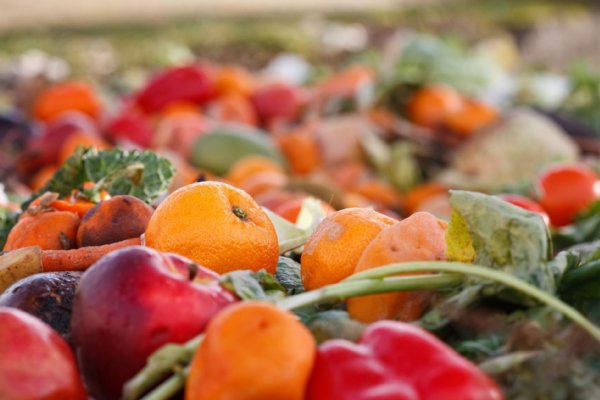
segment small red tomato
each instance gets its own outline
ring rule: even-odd
[[[548,215],[540,204],[533,200],[525,196],[514,194],[502,194],[497,196],[498,197],[512,204],[527,210],[537,213],[541,215],[545,223],[548,225],[550,220]]]
[[[540,205],[545,209],[550,218],[551,225],[558,227],[572,223],[576,215],[586,209],[592,202],[600,197],[600,185],[598,175],[589,167],[583,164],[573,163],[575,164],[561,164],[549,167],[542,172],[538,177],[536,184],[536,188]]]

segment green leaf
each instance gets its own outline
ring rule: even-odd
[[[166,192],[175,173],[175,169],[168,160],[151,151],[124,150],[117,148],[99,151],[93,148],[85,149],[78,147],[72,156],[65,162],[48,182],[26,202],[21,206],[25,210],[33,199],[48,191],[56,192],[61,196],[68,196],[73,189],[83,190],[83,183],[88,182],[95,182],[96,186],[108,191],[112,195],[121,195],[126,194],[135,196],[146,202],[150,203]]]
[[[450,203],[454,212],[462,218],[471,238],[472,244],[476,254],[475,263],[507,272],[545,291],[554,292],[555,288],[555,282],[553,274],[548,265],[552,252],[550,236],[546,226],[540,215],[515,206],[496,197],[467,191],[450,191]]]
[[[304,229],[299,228],[294,224],[286,220],[268,209],[263,207],[263,209],[273,224],[277,235],[279,247],[279,254],[283,254],[289,251],[303,246],[309,236]]]
[[[286,296],[286,289],[270,274],[263,270],[256,272],[248,270],[238,270],[227,273],[221,276],[220,280],[220,284],[234,293],[243,300],[275,300],[280,299]]]
[[[561,228],[553,232],[553,239],[555,246],[562,249],[574,245],[592,241],[600,238],[600,201],[596,201],[590,205],[586,211],[578,216],[573,224]]]
[[[288,257],[279,257],[276,270],[275,277],[286,290],[289,295],[299,294],[305,291],[301,276],[300,264]]]
[[[304,230],[308,236],[312,233],[318,224],[326,217],[326,213],[322,206],[320,201],[316,198],[312,197],[308,197],[303,200],[301,208],[296,222],[296,226]]]
[[[565,272],[562,277],[559,289],[559,293],[561,297],[571,302],[575,302],[583,300],[587,300],[600,301],[600,260],[594,260],[583,265],[572,268]]]
[[[0,249],[4,248],[5,243],[7,238],[10,231],[16,224],[20,215],[22,215],[18,212],[9,210],[4,208],[0,208]]]

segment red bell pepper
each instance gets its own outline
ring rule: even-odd
[[[307,389],[306,400],[498,400],[502,399],[503,395],[494,382],[473,364],[461,356],[430,333],[409,324],[391,321],[382,321],[370,325],[363,334],[357,344],[344,340],[335,340],[327,341],[319,347],[315,365]]]
[[[215,79],[209,68],[197,65],[191,65],[189,66],[177,67],[169,69],[160,73],[152,79],[136,96],[135,101],[140,108],[147,113],[155,113],[160,111],[168,105],[177,102],[189,102],[197,104],[202,104],[214,98],[217,94],[217,88]]]

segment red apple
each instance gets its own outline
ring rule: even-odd
[[[135,246],[116,251],[104,257],[84,273],[75,296],[71,325],[72,340],[89,391],[96,400],[120,398],[123,384],[132,377],[145,365],[147,357],[154,351],[166,343],[182,343],[201,333],[213,316],[225,307],[238,300],[234,295],[219,285],[217,274],[175,254],[161,253],[145,247]]]
[[[293,120],[298,116],[302,103],[302,94],[298,88],[282,83],[274,83],[263,87],[254,92],[251,96],[251,101],[254,106],[257,113],[263,123],[268,123],[277,120]]]
[[[68,345],[54,330],[36,318],[22,311],[12,308],[0,307],[0,399],[9,400],[58,400],[62,399],[83,400],[87,398],[83,384],[79,375],[75,359]]]

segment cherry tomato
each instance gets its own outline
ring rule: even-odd
[[[558,227],[572,223],[576,215],[586,209],[592,202],[600,197],[600,185],[598,175],[589,167],[583,164],[578,164],[564,164],[552,166],[543,171],[538,177],[536,184],[536,188],[540,205],[545,209],[550,218],[551,225]]]
[[[547,225],[549,225],[550,220],[548,215],[540,204],[533,200],[527,197],[521,195],[513,194],[502,194],[497,196],[512,204],[527,210],[540,214]]]

